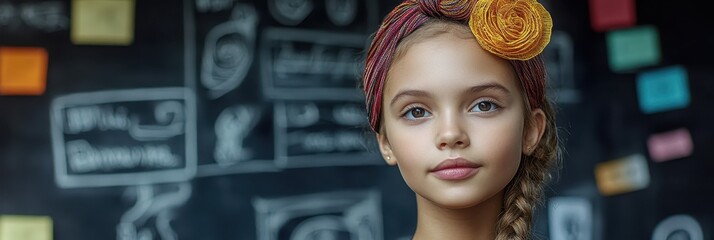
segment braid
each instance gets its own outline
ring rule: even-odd
[[[545,114],[547,124],[542,138],[532,155],[522,157],[522,161],[518,171],[514,178],[505,189],[504,206],[496,226],[497,240],[527,240],[532,238],[532,222],[535,208],[541,204],[543,195],[543,187],[550,179],[550,169],[557,165],[560,158],[560,150],[558,146],[558,139],[556,126],[554,116],[554,112],[551,105],[547,100],[542,100],[540,105]]]

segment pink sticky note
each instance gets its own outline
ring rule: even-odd
[[[629,27],[634,26],[636,21],[635,0],[589,0],[589,6],[591,25],[594,31],[600,32],[613,29]]]
[[[682,128],[675,130],[651,135],[648,139],[647,143],[651,159],[656,162],[660,162],[667,161],[684,157],[691,155],[693,149],[693,145],[690,133],[687,129]]]

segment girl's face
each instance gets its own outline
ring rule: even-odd
[[[383,128],[378,137],[380,148],[387,162],[398,166],[405,181],[416,194],[442,207],[456,209],[474,206],[498,195],[511,180],[518,169],[523,151],[534,142],[524,140],[524,105],[518,81],[510,63],[483,50],[474,38],[464,38],[450,32],[424,39],[410,46],[402,56],[393,63],[384,87],[382,109]]]

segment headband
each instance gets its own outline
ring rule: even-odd
[[[538,56],[549,43],[552,29],[552,19],[547,10],[536,0],[477,0],[476,2],[464,0],[406,0],[391,11],[385,18],[374,38],[368,52],[363,79],[363,88],[365,92],[368,116],[372,130],[378,133],[381,112],[382,96],[384,83],[399,41],[414,31],[430,18],[446,19],[461,22],[468,22],[469,28],[480,45],[485,50],[504,59],[510,60],[523,84],[525,93],[532,108],[538,107],[539,102],[544,95],[545,77],[542,61]]]

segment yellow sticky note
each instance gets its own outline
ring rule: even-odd
[[[0,217],[0,240],[51,240],[53,232],[52,219],[46,216],[28,216],[4,215]]]
[[[641,154],[636,154],[630,156],[601,163],[596,166],[595,173],[597,186],[602,195],[609,196],[639,190],[648,187],[650,179],[649,169],[645,157]]]
[[[40,95],[44,93],[46,88],[47,68],[48,56],[47,52],[44,48],[30,47],[0,47],[0,95]]]
[[[134,0],[73,0],[72,5],[72,18],[71,39],[74,44],[99,45],[129,45],[133,41],[134,35],[134,24],[135,4]]]

